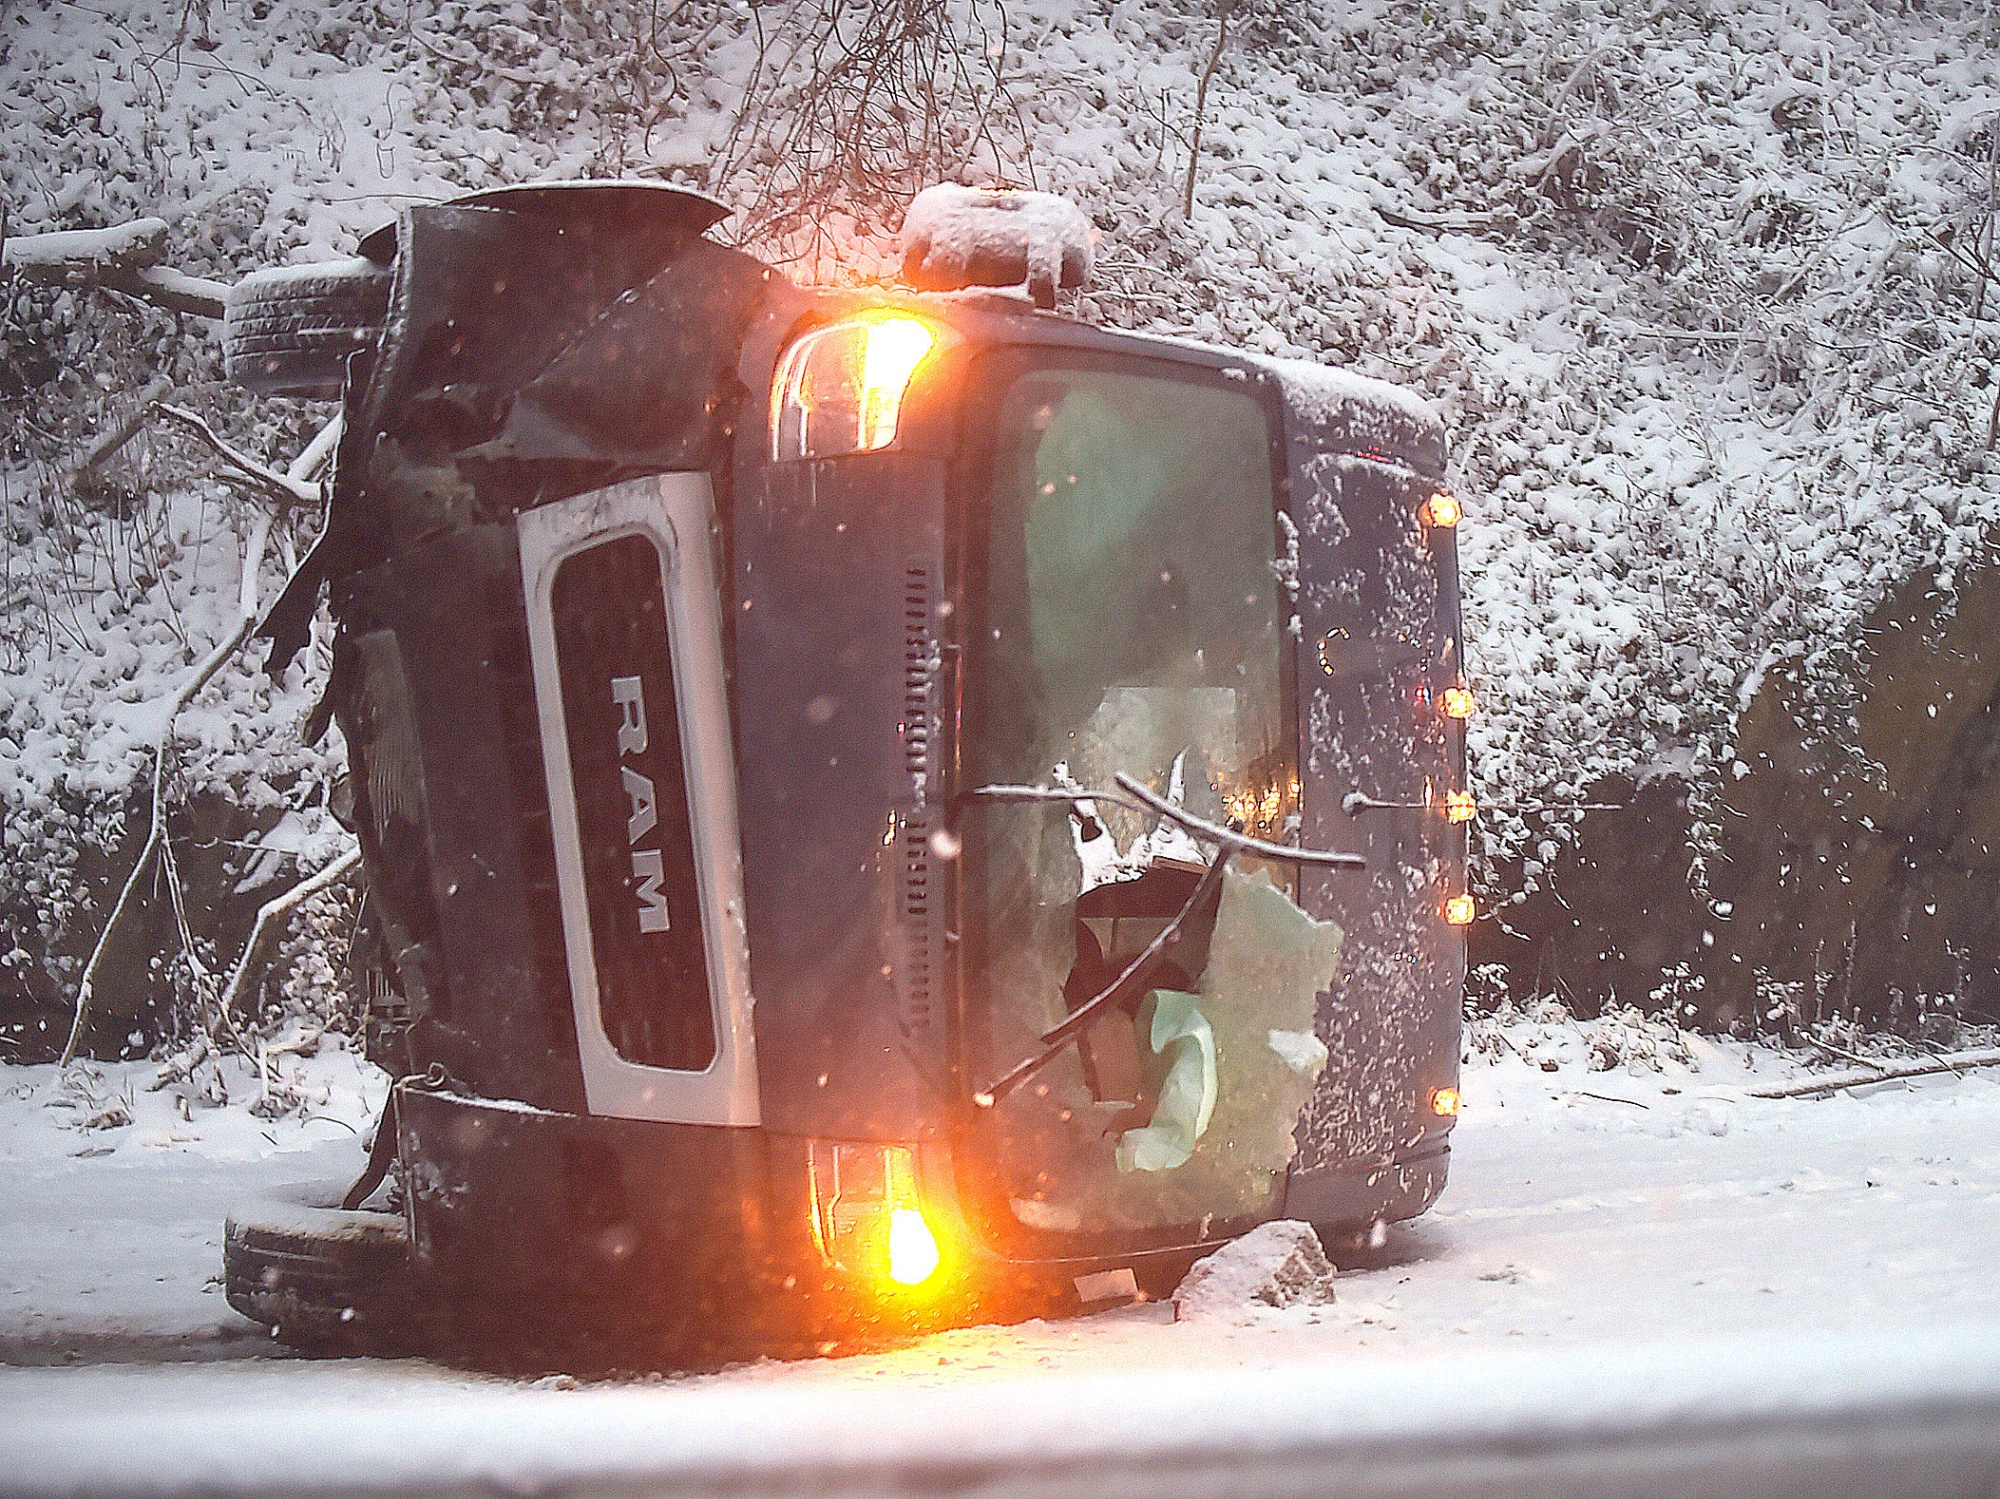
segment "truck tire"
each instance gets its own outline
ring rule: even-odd
[[[239,385],[264,394],[327,398],[340,396],[349,355],[375,345],[386,320],[392,271],[363,257],[339,262],[279,268],[255,273],[230,286],[225,302],[223,338],[227,376]]]
[[[337,1207],[344,1185],[335,1181],[282,1189],[230,1213],[225,1227],[224,1288],[229,1305],[288,1342],[314,1350],[334,1352],[381,1352],[413,1347],[420,1341],[405,1221],[401,1213],[365,1210],[345,1211]]]

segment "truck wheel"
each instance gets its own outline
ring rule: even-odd
[[[364,258],[331,263],[279,268],[250,274],[230,287],[225,300],[223,339],[227,377],[248,389],[268,394],[328,398],[340,396],[349,355],[376,344],[386,319],[392,271]]]
[[[417,1313],[410,1287],[411,1266],[405,1221],[400,1213],[338,1209],[342,1183],[318,1183],[281,1190],[231,1213],[225,1228],[224,1285],[228,1303],[242,1314],[269,1327],[286,1342],[329,1352],[379,1352],[411,1347],[418,1341]]]

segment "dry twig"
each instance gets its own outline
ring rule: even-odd
[[[1189,159],[1183,198],[1183,221],[1191,220],[1208,88],[1218,65],[1227,41],[1235,0],[1219,0],[1218,9],[1219,30],[1214,46],[1198,80],[1189,150]]]
[[[220,1007],[225,1018],[234,1016],[265,966],[268,946],[285,920],[302,903],[330,888],[360,865],[361,851],[357,846],[345,852],[314,874],[301,880],[288,890],[260,906],[255,923],[221,996]]]

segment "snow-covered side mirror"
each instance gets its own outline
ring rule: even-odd
[[[903,224],[903,281],[924,290],[1025,286],[1037,307],[1053,308],[1056,290],[1080,288],[1089,280],[1098,233],[1087,217],[1072,201],[1052,193],[940,185],[929,188],[914,198]]]

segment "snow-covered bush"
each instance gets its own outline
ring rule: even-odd
[[[1592,1072],[1699,1072],[1700,1063],[1686,1033],[1668,1016],[1648,1016],[1634,1007],[1619,1007],[1590,1018],[1577,1018],[1560,999],[1545,995],[1520,1006],[1504,997],[1490,1009],[1470,1008],[1466,1020],[1466,1060],[1513,1055],[1551,1072],[1566,1066]]]

